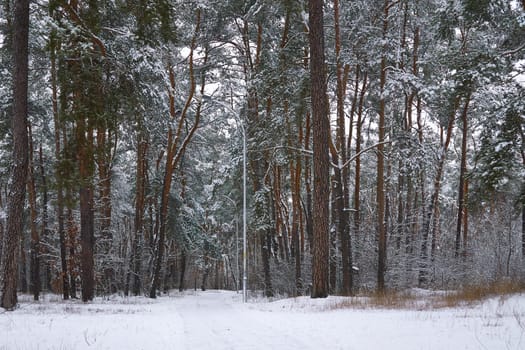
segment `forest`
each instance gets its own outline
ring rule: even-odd
[[[31,294],[36,301],[44,291],[87,301],[110,294],[158,296],[172,289],[240,289],[243,281],[243,256],[246,260],[247,289],[267,296],[346,295],[376,291],[382,293],[410,288],[451,289],[510,280],[525,283],[525,1],[509,0],[143,0],[2,0],[0,15],[0,290],[4,309],[16,305],[17,292]]]

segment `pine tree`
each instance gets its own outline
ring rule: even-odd
[[[313,127],[313,178],[314,182],[313,211],[313,228],[312,279],[312,298],[324,298],[328,296],[329,288],[328,280],[329,276],[328,268],[329,250],[329,216],[328,203],[330,190],[329,181],[329,165],[328,150],[329,128],[326,79],[324,45],[323,0],[309,0],[309,29],[310,51],[311,92]]]
[[[8,310],[13,310],[17,304],[17,280],[19,243],[23,228],[23,214],[26,190],[26,184],[28,172],[28,124],[27,120],[28,108],[28,55],[29,13],[29,0],[16,0],[15,5],[13,27],[13,58],[14,62],[13,81],[13,115],[12,122],[13,144],[13,160],[12,177],[8,202],[8,210],[6,230],[5,259],[2,273],[3,277],[2,281],[0,306]]]

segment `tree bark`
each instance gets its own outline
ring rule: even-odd
[[[186,251],[183,247],[181,250],[180,263],[180,267],[179,286],[179,292],[180,292],[184,291],[185,287],[184,280],[185,282],[186,267],[186,263],[187,259],[186,255]]]
[[[137,163],[136,184],[135,207],[134,230],[134,236],[132,246],[132,255],[130,261],[131,263],[130,268],[132,276],[132,291],[135,296],[140,295],[141,285],[141,274],[140,276],[142,265],[142,247],[144,240],[144,227],[145,197],[147,170],[147,155],[148,143],[141,126],[139,126],[139,130],[137,150]]]
[[[311,179],[311,171],[312,173],[311,164],[311,160],[305,160],[304,173],[305,193],[306,191],[305,200],[306,204],[304,209],[306,218],[306,237],[309,243],[310,249],[312,251],[313,233],[312,192]],[[307,111],[306,117],[305,130],[305,134],[304,147],[307,152],[310,148],[311,122],[311,114]]]
[[[354,194],[354,201],[353,205],[354,213],[354,234],[356,238],[356,242],[359,242],[361,222],[360,204],[361,180],[361,159],[360,155],[362,146],[362,131],[365,96],[367,88],[368,78],[368,73],[365,71],[359,98],[358,107],[356,127],[355,171]],[[356,247],[356,257],[360,250]],[[360,69],[359,66],[355,69]]]
[[[313,207],[315,214],[313,218],[313,243],[312,266],[312,298],[324,298],[328,296],[329,290],[329,273],[328,269],[329,263],[329,194],[330,190],[329,181],[329,157],[328,150],[329,134],[328,105],[327,94],[324,41],[323,0],[309,0],[309,29],[311,90],[313,129],[313,178],[314,182]]]
[[[93,158],[93,132],[91,128],[86,125],[86,121],[81,118],[77,122],[77,132],[79,172],[80,182],[79,194],[80,210],[80,233],[81,253],[80,257],[81,261],[81,276],[82,300],[85,302],[93,300],[95,291],[94,258],[94,219],[93,174],[94,161]]]
[[[30,291],[32,292],[34,301],[39,301],[40,287],[40,263],[39,259],[40,251],[40,241],[39,232],[37,226],[37,210],[36,191],[35,178],[34,157],[33,146],[32,129],[30,124],[28,124],[28,128],[29,138],[28,136],[29,146],[28,182],[27,184],[30,213],[31,222],[30,223],[31,238],[30,245]]]
[[[522,198],[522,211],[521,215],[522,225],[522,259],[525,259],[525,203],[525,199]],[[522,194],[523,197],[525,194]]]
[[[39,145],[39,163],[41,183],[42,201],[42,219],[40,233],[40,240],[44,240],[49,237],[49,231],[48,224],[49,220],[48,209],[48,204],[49,200],[48,191],[47,178],[44,165],[44,159],[42,147],[42,141]],[[45,260],[43,261],[39,258],[41,264],[47,272],[50,269],[49,263]],[[42,247],[43,246],[39,245],[39,254],[42,255]],[[48,277],[46,283],[47,284],[50,282]]]
[[[178,116],[179,119],[175,131],[171,127],[168,133],[168,141],[162,193],[161,200],[158,237],[155,250],[153,275],[149,293],[149,298],[156,298],[156,293],[160,286],[160,276],[165,247],[166,226],[168,215],[168,204],[173,174],[195,132],[199,126],[202,101],[200,100],[197,104],[194,124],[183,139],[181,139],[184,126],[187,119],[187,113],[193,101],[196,88],[195,74],[194,69],[194,51],[197,46],[197,36],[200,30],[201,20],[201,13],[199,8],[196,14],[196,24],[192,40],[188,61],[189,67],[190,89],[185,105],[182,112],[178,113],[175,108],[175,97],[173,93],[175,90],[175,76],[170,63],[168,68],[170,80],[169,99],[170,97],[170,117],[175,120]],[[204,95],[205,83],[205,72],[201,72],[201,95]],[[206,64],[207,56],[207,50],[204,54],[203,64]]]
[[[456,99],[448,120],[445,139],[442,148],[433,185],[433,190],[428,207],[424,213],[423,231],[421,245],[418,282],[420,287],[424,286],[428,281],[429,266],[428,261],[428,242],[432,229],[432,220],[435,210],[439,203],[439,195],[441,188],[441,184],[448,148],[451,138],[455,117],[459,102],[459,99]]]
[[[4,254],[3,254],[4,234],[4,218],[1,218],[0,221],[0,271],[3,271],[3,260]],[[0,190],[0,209],[4,210],[4,205],[2,193],[1,188]],[[1,284],[2,277],[0,274],[0,282]]]
[[[383,52],[380,67],[380,94],[379,107],[378,136],[379,144],[377,148],[377,187],[376,191],[377,217],[378,254],[377,287],[378,293],[384,293],[385,289],[386,255],[386,233],[385,200],[385,167],[384,147],[385,135],[385,99],[384,95],[386,83],[386,52]],[[389,0],[385,0],[383,12],[383,38],[385,41],[388,29],[388,21],[390,2]]]
[[[63,186],[64,180],[59,165],[55,169],[57,200],[57,207],[56,211],[57,215],[57,226],[59,238],[62,285],[63,299],[65,300],[69,299],[69,283],[67,263],[67,258],[66,237],[64,223],[64,193]],[[56,52],[58,44],[54,39],[54,33],[52,33],[49,45],[50,46],[51,80],[53,117],[54,125],[55,156],[57,161],[60,161],[62,156],[61,153],[60,131],[62,127],[59,120],[58,93],[57,78],[56,56]]]
[[[13,145],[13,163],[8,204],[5,245],[4,249],[5,255],[3,270],[3,277],[1,289],[2,294],[0,302],[0,306],[8,310],[13,310],[17,303],[17,279],[19,243],[23,228],[23,215],[28,169],[28,137],[27,130],[28,98],[28,44],[29,22],[29,0],[16,0],[13,27],[13,56],[14,62],[13,83],[13,116],[12,123]]]
[[[28,275],[27,277],[28,269],[27,263],[26,246],[26,236],[22,231],[20,242],[20,249],[19,253],[20,257],[19,278],[20,284],[18,288],[22,293],[28,293]]]
[[[462,125],[462,136],[461,159],[458,193],[458,208],[456,232],[455,249],[455,257],[457,258],[460,254],[461,245],[462,223],[463,217],[466,212],[465,189],[467,166],[466,162],[467,158],[467,143],[468,121],[468,111],[470,100],[470,92],[466,98],[466,99],[464,108],[461,115]]]
[[[340,56],[341,52],[341,39],[339,19],[339,0],[334,0],[334,6],[335,43],[336,61],[336,72],[337,82],[336,86],[337,116],[336,145],[338,153],[336,157],[337,166],[334,173],[336,182],[334,188],[336,223],[340,244],[342,263],[342,285],[341,291],[342,295],[351,295],[353,284],[352,267],[352,249],[349,228],[349,213],[347,209],[348,197],[348,166],[341,169],[342,164],[345,164],[347,160],[347,153],[346,128],[344,106],[348,68],[343,68],[342,60]]]
[[[97,207],[99,213],[98,222],[99,222],[98,229],[101,233],[98,245],[100,253],[105,256],[111,256],[111,249],[113,237],[111,230],[112,202],[111,198],[112,142],[112,128],[107,122],[102,122],[105,125],[97,127],[96,134],[96,145],[95,160],[97,164],[98,174],[98,178],[97,189],[99,194]],[[107,293],[116,293],[117,289],[115,285],[115,267],[107,263],[103,265],[103,282]],[[104,96],[97,96],[98,99],[103,100]]]

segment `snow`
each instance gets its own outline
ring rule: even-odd
[[[241,294],[222,291],[176,293],[153,300],[140,297],[125,297],[98,298],[92,303],[84,304],[78,301],[61,302],[58,296],[45,295],[43,301],[35,302],[24,296],[20,308],[13,312],[4,312],[0,308],[0,349],[215,349],[258,349],[271,350],[302,349],[404,349],[525,349],[525,295],[490,299],[478,306],[420,311],[401,309],[355,308],[340,308],[343,298],[312,299],[305,297],[286,299],[270,302],[265,299],[252,299],[246,304],[241,303]]]

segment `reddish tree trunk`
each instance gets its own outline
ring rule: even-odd
[[[467,148],[468,117],[468,111],[470,100],[470,93],[466,98],[465,105],[461,115],[462,125],[462,136],[461,159],[460,173],[458,193],[458,208],[456,232],[455,251],[455,256],[458,257],[460,253],[461,246],[461,242],[462,224],[463,218],[466,213],[465,189],[467,166],[466,162]]]
[[[28,144],[27,123],[28,101],[28,43],[29,21],[29,0],[16,0],[13,27],[13,56],[14,62],[13,85],[13,115],[12,124],[13,146],[13,163],[7,215],[5,245],[4,250],[5,254],[3,270],[3,282],[1,288],[2,295],[0,302],[0,306],[8,310],[13,310],[17,303],[17,280],[19,244],[23,228],[23,214],[26,190],[26,185],[28,170]]]
[[[328,103],[326,94],[327,90],[324,45],[323,0],[309,0],[309,26],[311,90],[313,129],[313,177],[314,181],[313,208],[314,215],[313,220],[313,243],[312,266],[312,298],[323,298],[328,296],[329,290],[329,210],[328,206],[330,189],[329,184],[329,159],[328,148],[329,136]]]
[[[386,51],[381,58],[380,73],[380,91],[378,133],[379,144],[377,150],[377,187],[376,191],[377,215],[378,256],[377,283],[378,292],[384,293],[385,287],[386,257],[386,232],[385,199],[385,186],[384,182],[385,176],[384,151],[385,131],[385,99],[384,95],[386,83]],[[388,29],[388,21],[390,2],[389,0],[385,0],[383,15],[383,38],[385,41]]]
[[[94,260],[94,219],[93,186],[93,133],[84,120],[80,119],[77,123],[78,156],[80,185],[79,192],[80,214],[81,272],[82,300],[85,302],[93,300],[95,291]]]

